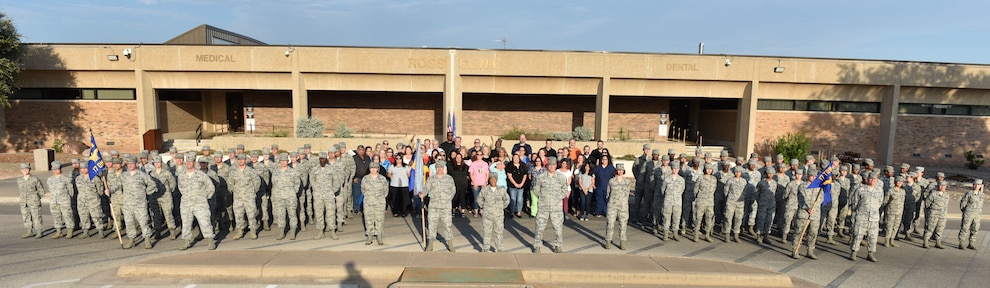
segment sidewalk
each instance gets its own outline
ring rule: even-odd
[[[232,279],[258,281],[306,280],[327,283],[394,283],[399,287],[422,287],[453,283],[459,286],[528,286],[589,285],[616,286],[622,285],[788,287],[795,286],[787,275],[733,263],[687,258],[628,255],[535,254],[515,253],[438,253],[416,252],[375,252],[298,251],[284,250],[260,251],[243,250],[239,251],[215,251],[172,256],[120,266],[117,277],[219,279]]]

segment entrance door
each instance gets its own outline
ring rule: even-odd
[[[242,92],[226,92],[226,103],[227,119],[230,132],[238,132],[243,131],[244,120],[243,115],[243,111],[244,101]]]

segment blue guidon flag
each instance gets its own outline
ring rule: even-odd
[[[813,180],[807,188],[821,188],[824,192],[824,199],[822,205],[823,207],[830,203],[832,199],[831,191],[831,187],[833,182],[832,173],[834,168],[839,163],[829,162],[825,169],[819,172],[814,181]]]
[[[89,175],[90,180],[91,180],[98,175],[105,169],[105,165],[103,160],[102,155],[99,150],[96,143],[95,138],[90,130],[91,134],[91,142],[93,146],[90,151],[90,155],[88,157],[87,166],[90,172]]]

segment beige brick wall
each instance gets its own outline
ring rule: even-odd
[[[961,166],[967,163],[963,152],[972,150],[977,154],[982,154],[986,157],[990,157],[990,143],[986,138],[990,129],[990,117],[974,117],[915,115],[898,115],[896,143],[894,151],[894,161],[899,163],[904,162],[914,165],[944,165]],[[952,158],[946,158],[944,154],[951,154]],[[916,152],[921,157],[912,157]]]
[[[762,155],[768,152],[766,144],[790,132],[801,132],[813,138],[812,150],[830,149],[838,153],[849,151],[861,153],[863,157],[878,158],[876,149],[878,140],[879,114],[873,113],[835,113],[784,111],[758,111],[756,117],[756,125],[754,139],[756,144],[754,149]]]
[[[141,150],[140,142],[141,138],[137,130],[136,111],[137,105],[136,101],[80,100],[73,101],[51,100],[12,100],[10,108],[6,108],[5,114],[7,137],[3,150],[7,152],[24,152],[39,148],[50,148],[57,138],[64,142],[80,141],[89,146],[89,130],[91,128],[102,151],[114,149],[124,152],[135,152]],[[107,142],[115,142],[108,146]]]

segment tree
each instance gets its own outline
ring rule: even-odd
[[[19,58],[22,53],[22,48],[20,39],[20,35],[17,31],[12,20],[4,14],[0,12],[0,105],[6,108],[10,106],[8,99],[16,92],[18,88],[15,81],[15,77],[20,70],[20,65]]]

